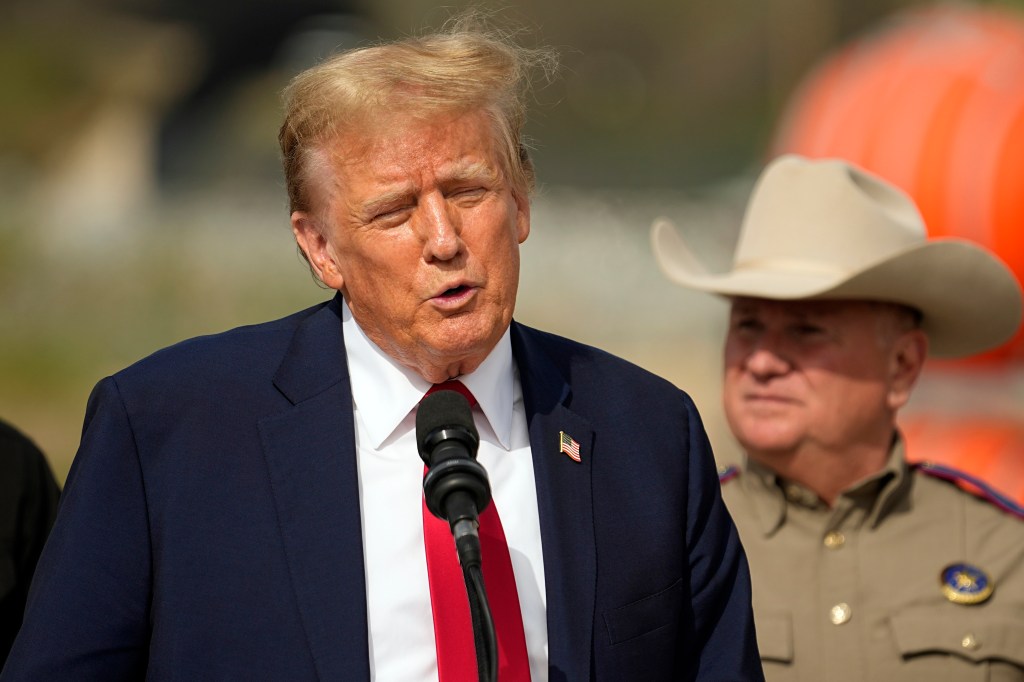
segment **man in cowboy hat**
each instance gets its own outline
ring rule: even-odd
[[[731,311],[724,353],[724,410],[731,429],[746,453],[745,464],[722,489],[749,557],[758,643],[767,680],[1024,680],[1024,525],[1017,509],[965,492],[947,479],[949,472],[906,463],[895,415],[908,399],[928,353],[961,357],[1007,341],[1021,323],[1021,291],[1012,273],[989,252],[959,239],[927,239],[924,224],[911,199],[887,183],[839,160],[812,161],[787,155],[774,161],[759,179],[747,209],[730,272],[708,273],[670,224],[657,220],[652,229],[653,249],[664,272],[676,283],[728,297]]]

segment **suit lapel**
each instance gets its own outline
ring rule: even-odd
[[[512,340],[523,391],[535,472],[544,560],[547,612],[549,669],[552,679],[587,680],[590,676],[596,582],[596,557],[591,479],[594,433],[591,424],[570,409],[571,387],[534,336],[535,332],[514,323]],[[560,451],[560,432],[565,432],[580,445],[581,462],[577,462]]]
[[[365,583],[352,404],[337,299],[302,322],[273,382],[294,405],[284,413],[261,420],[259,426],[293,588],[311,651],[320,679],[369,679]]]
[[[273,382],[293,406],[284,413],[263,419],[259,425],[293,587],[315,665],[320,679],[369,679],[365,578],[351,397],[337,299],[308,318],[298,330]],[[572,389],[530,330],[513,322],[513,352],[519,367],[534,463],[544,558],[547,611],[549,669],[553,679],[589,680],[596,590],[596,557],[591,479],[594,433],[591,424],[568,408]],[[581,463],[559,451],[559,432],[565,432],[580,444]]]

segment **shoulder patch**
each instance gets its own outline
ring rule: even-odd
[[[736,478],[740,475],[740,471],[738,467],[731,465],[727,466],[718,466],[718,476],[720,484],[724,485],[726,483]]]
[[[1002,510],[1024,520],[1024,507],[1007,496],[994,489],[991,485],[972,475],[948,466],[924,462],[911,465],[913,469],[927,475],[954,483],[963,490],[975,496],[988,501]]]

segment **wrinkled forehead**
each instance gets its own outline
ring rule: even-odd
[[[733,297],[731,301],[731,315],[736,316],[768,316],[793,319],[843,319],[862,316],[881,309],[885,304],[868,301],[836,299],[805,299],[791,300],[769,299],[750,297]]]
[[[321,207],[341,190],[347,179],[359,178],[383,185],[402,184],[421,166],[429,163],[431,170],[452,181],[483,176],[490,180],[509,179],[509,174],[492,120],[484,110],[450,110],[434,112],[430,115],[395,112],[384,114],[378,119],[344,127],[310,151],[306,168],[306,182],[311,191],[313,204]],[[432,153],[442,149],[450,153],[452,158],[445,160]]]
[[[475,151],[484,153],[489,157],[500,158],[496,127],[485,109],[435,111],[429,114],[419,113],[389,112],[374,120],[368,121],[357,127],[349,127],[339,132],[326,146],[334,151],[342,163],[358,163],[366,160],[365,155],[379,153],[383,147],[413,150],[424,145],[423,153],[434,151],[442,143],[454,151],[460,147],[472,147]]]
[[[431,151],[429,145],[440,141],[444,136],[453,134],[491,159],[501,167],[502,172],[506,172],[498,127],[487,109],[470,108],[466,109],[441,109],[423,112],[388,111],[371,118],[355,120],[338,129],[318,146],[319,152],[336,167],[364,163],[373,155],[381,153],[382,149],[406,148],[413,152],[418,146],[428,145],[427,149],[421,149],[422,154]]]

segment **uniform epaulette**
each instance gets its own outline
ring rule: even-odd
[[[996,490],[987,483],[976,477],[948,466],[924,462],[912,465],[914,469],[928,475],[955,483],[960,488],[976,496],[986,500],[1004,511],[1024,520],[1024,507],[1010,498]]]
[[[729,466],[718,466],[718,475],[720,484],[724,484],[738,477],[740,473],[739,468],[730,464]]]

